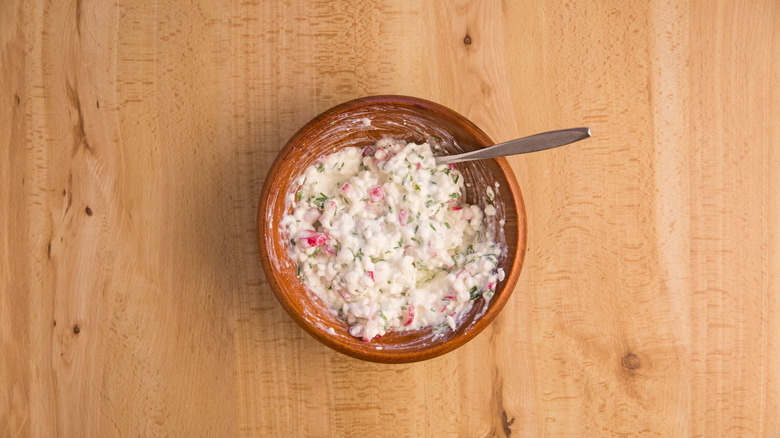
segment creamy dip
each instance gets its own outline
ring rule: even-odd
[[[289,236],[298,277],[350,326],[349,333],[367,342],[391,330],[402,331],[434,326],[434,332],[449,327],[454,330],[459,319],[480,296],[490,299],[505,274],[497,262],[505,253],[486,225],[485,215],[495,215],[495,193],[489,185],[486,190],[486,209],[463,203],[464,178],[455,166],[436,165],[429,145],[384,139],[369,147],[350,147],[320,158],[316,164],[307,168],[297,182],[300,188],[293,196],[293,211],[282,220]]]

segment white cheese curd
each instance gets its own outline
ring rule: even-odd
[[[479,206],[465,204],[461,198],[464,188],[463,176],[453,166],[436,165],[429,145],[384,139],[372,146],[346,148],[328,156],[323,156],[299,178],[300,189],[293,197],[293,211],[282,220],[291,241],[293,258],[298,266],[298,277],[327,304],[350,326],[349,333],[367,342],[391,330],[404,331],[433,326],[436,332],[448,326],[454,330],[459,319],[481,295],[488,301],[504,277],[503,269],[498,268],[498,261],[503,255],[502,246],[496,243],[486,224],[486,215],[495,215],[493,188],[488,186],[485,212]]]

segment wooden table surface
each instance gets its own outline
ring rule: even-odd
[[[776,0],[664,1],[367,1],[76,0],[70,1],[0,1],[0,436],[465,436],[780,436],[780,4]],[[524,192],[528,214],[529,245],[523,274],[511,300],[495,323],[462,349],[428,362],[392,366],[360,362],[329,350],[299,329],[275,300],[262,273],[256,247],[256,205],[267,170],[283,143],[310,118],[337,103],[372,94],[406,94],[434,100],[465,114],[497,142],[561,127],[591,126],[595,137],[570,147],[509,159]]]

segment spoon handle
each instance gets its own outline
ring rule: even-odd
[[[549,149],[569,144],[587,138],[591,136],[590,128],[586,127],[551,131],[509,141],[485,148],[455,155],[435,157],[436,164],[446,164],[492,158],[521,154]]]

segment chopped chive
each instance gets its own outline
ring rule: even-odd
[[[326,195],[320,192],[319,196],[313,199],[314,203],[319,209],[323,209],[325,201],[328,199]]]
[[[451,227],[449,223],[447,222],[445,222],[445,225],[447,229],[451,229]]]

